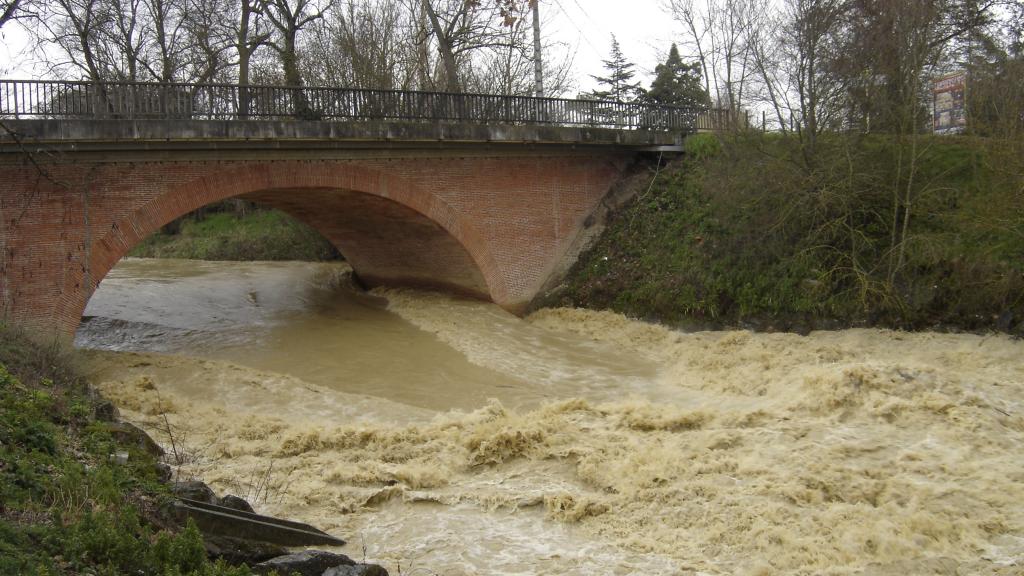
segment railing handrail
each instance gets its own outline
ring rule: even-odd
[[[59,118],[265,119],[276,118],[365,120],[377,119],[453,121],[488,124],[530,124],[603,127],[671,131],[693,131],[697,126],[697,116],[709,112],[707,108],[605,100],[555,98],[517,95],[413,91],[382,89],[216,83],[85,81],[0,79],[0,116]]]
[[[511,94],[493,94],[474,92],[457,92],[362,88],[337,87],[314,85],[310,86],[304,85],[300,86],[265,84],[242,84],[207,82],[199,83],[140,81],[109,81],[32,79],[28,80],[16,79],[0,79],[0,83],[40,83],[74,85],[137,86],[160,87],[206,87],[260,89],[321,90],[372,93],[439,95],[463,97],[491,97],[514,98],[547,101],[582,102],[601,104],[624,104],[667,109],[690,110],[710,110],[705,106],[681,106],[665,104],[653,104],[636,101],[624,101],[578,98],[539,97],[535,96]]]
[[[712,109],[706,106],[682,106],[667,104],[654,104],[637,101],[625,101],[579,98],[540,97],[527,95],[507,94],[493,94],[474,92],[457,92],[389,89],[337,87],[314,85],[304,85],[300,86],[267,84],[242,84],[207,82],[200,83],[141,81],[110,81],[31,79],[0,79],[0,84],[11,83],[81,85],[169,87],[195,87],[267,89],[308,90],[323,90],[347,92],[409,94],[466,97],[514,98],[543,101],[553,101],[615,105],[629,105],[663,109],[707,111]]]

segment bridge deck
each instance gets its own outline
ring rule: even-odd
[[[530,148],[615,148],[634,151],[680,151],[683,134],[648,130],[621,130],[604,128],[522,125],[518,126],[384,121],[343,122],[266,120],[107,120],[48,119],[44,120],[3,120],[5,131],[0,133],[0,152],[21,153],[25,144],[45,145],[52,150],[83,152],[92,151],[189,150],[298,150],[437,149],[441,148],[507,150]]]

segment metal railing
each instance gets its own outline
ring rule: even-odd
[[[724,108],[709,108],[701,110],[696,118],[694,127],[698,131],[710,131],[715,132],[741,130],[750,128],[749,112],[744,110],[737,111]]]
[[[476,94],[466,94],[314,87],[249,86],[210,84],[22,80],[0,80],[0,117],[41,119],[54,118],[97,119],[302,120],[344,121],[383,120],[485,124],[575,126],[691,132],[697,129],[698,119],[705,109],[622,102]]]

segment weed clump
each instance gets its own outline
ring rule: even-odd
[[[281,260],[324,261],[338,259],[337,250],[315,230],[281,212],[273,210],[255,210],[242,216],[226,212],[217,212],[201,217],[195,216],[187,217],[173,230],[165,230],[150,236],[130,252],[130,256],[156,258],[174,258],[229,261],[276,261]]]
[[[796,330],[871,325],[913,329],[943,327],[970,330],[991,329],[1024,334],[1024,155],[1020,143],[984,138],[918,136],[915,145],[882,135],[824,137],[811,158],[795,139],[760,133],[717,136],[701,134],[685,140],[686,155],[659,173],[648,190],[610,217],[602,237],[571,271],[561,292],[544,299],[543,304],[609,309],[634,317],[697,327],[737,326]]]

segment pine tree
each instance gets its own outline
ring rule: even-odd
[[[655,69],[655,77],[646,96],[646,100],[657,104],[679,106],[706,106],[710,104],[710,99],[701,81],[701,71],[699,63],[685,64],[680,56],[677,46],[673,43],[665,63],[657,65]]]
[[[610,58],[603,61],[604,67],[609,72],[607,76],[591,76],[607,90],[593,90],[592,96],[599,99],[623,102],[630,101],[642,96],[643,92],[639,82],[631,83],[630,81],[636,73],[632,69],[634,65],[625,58],[614,34],[613,34]]]

